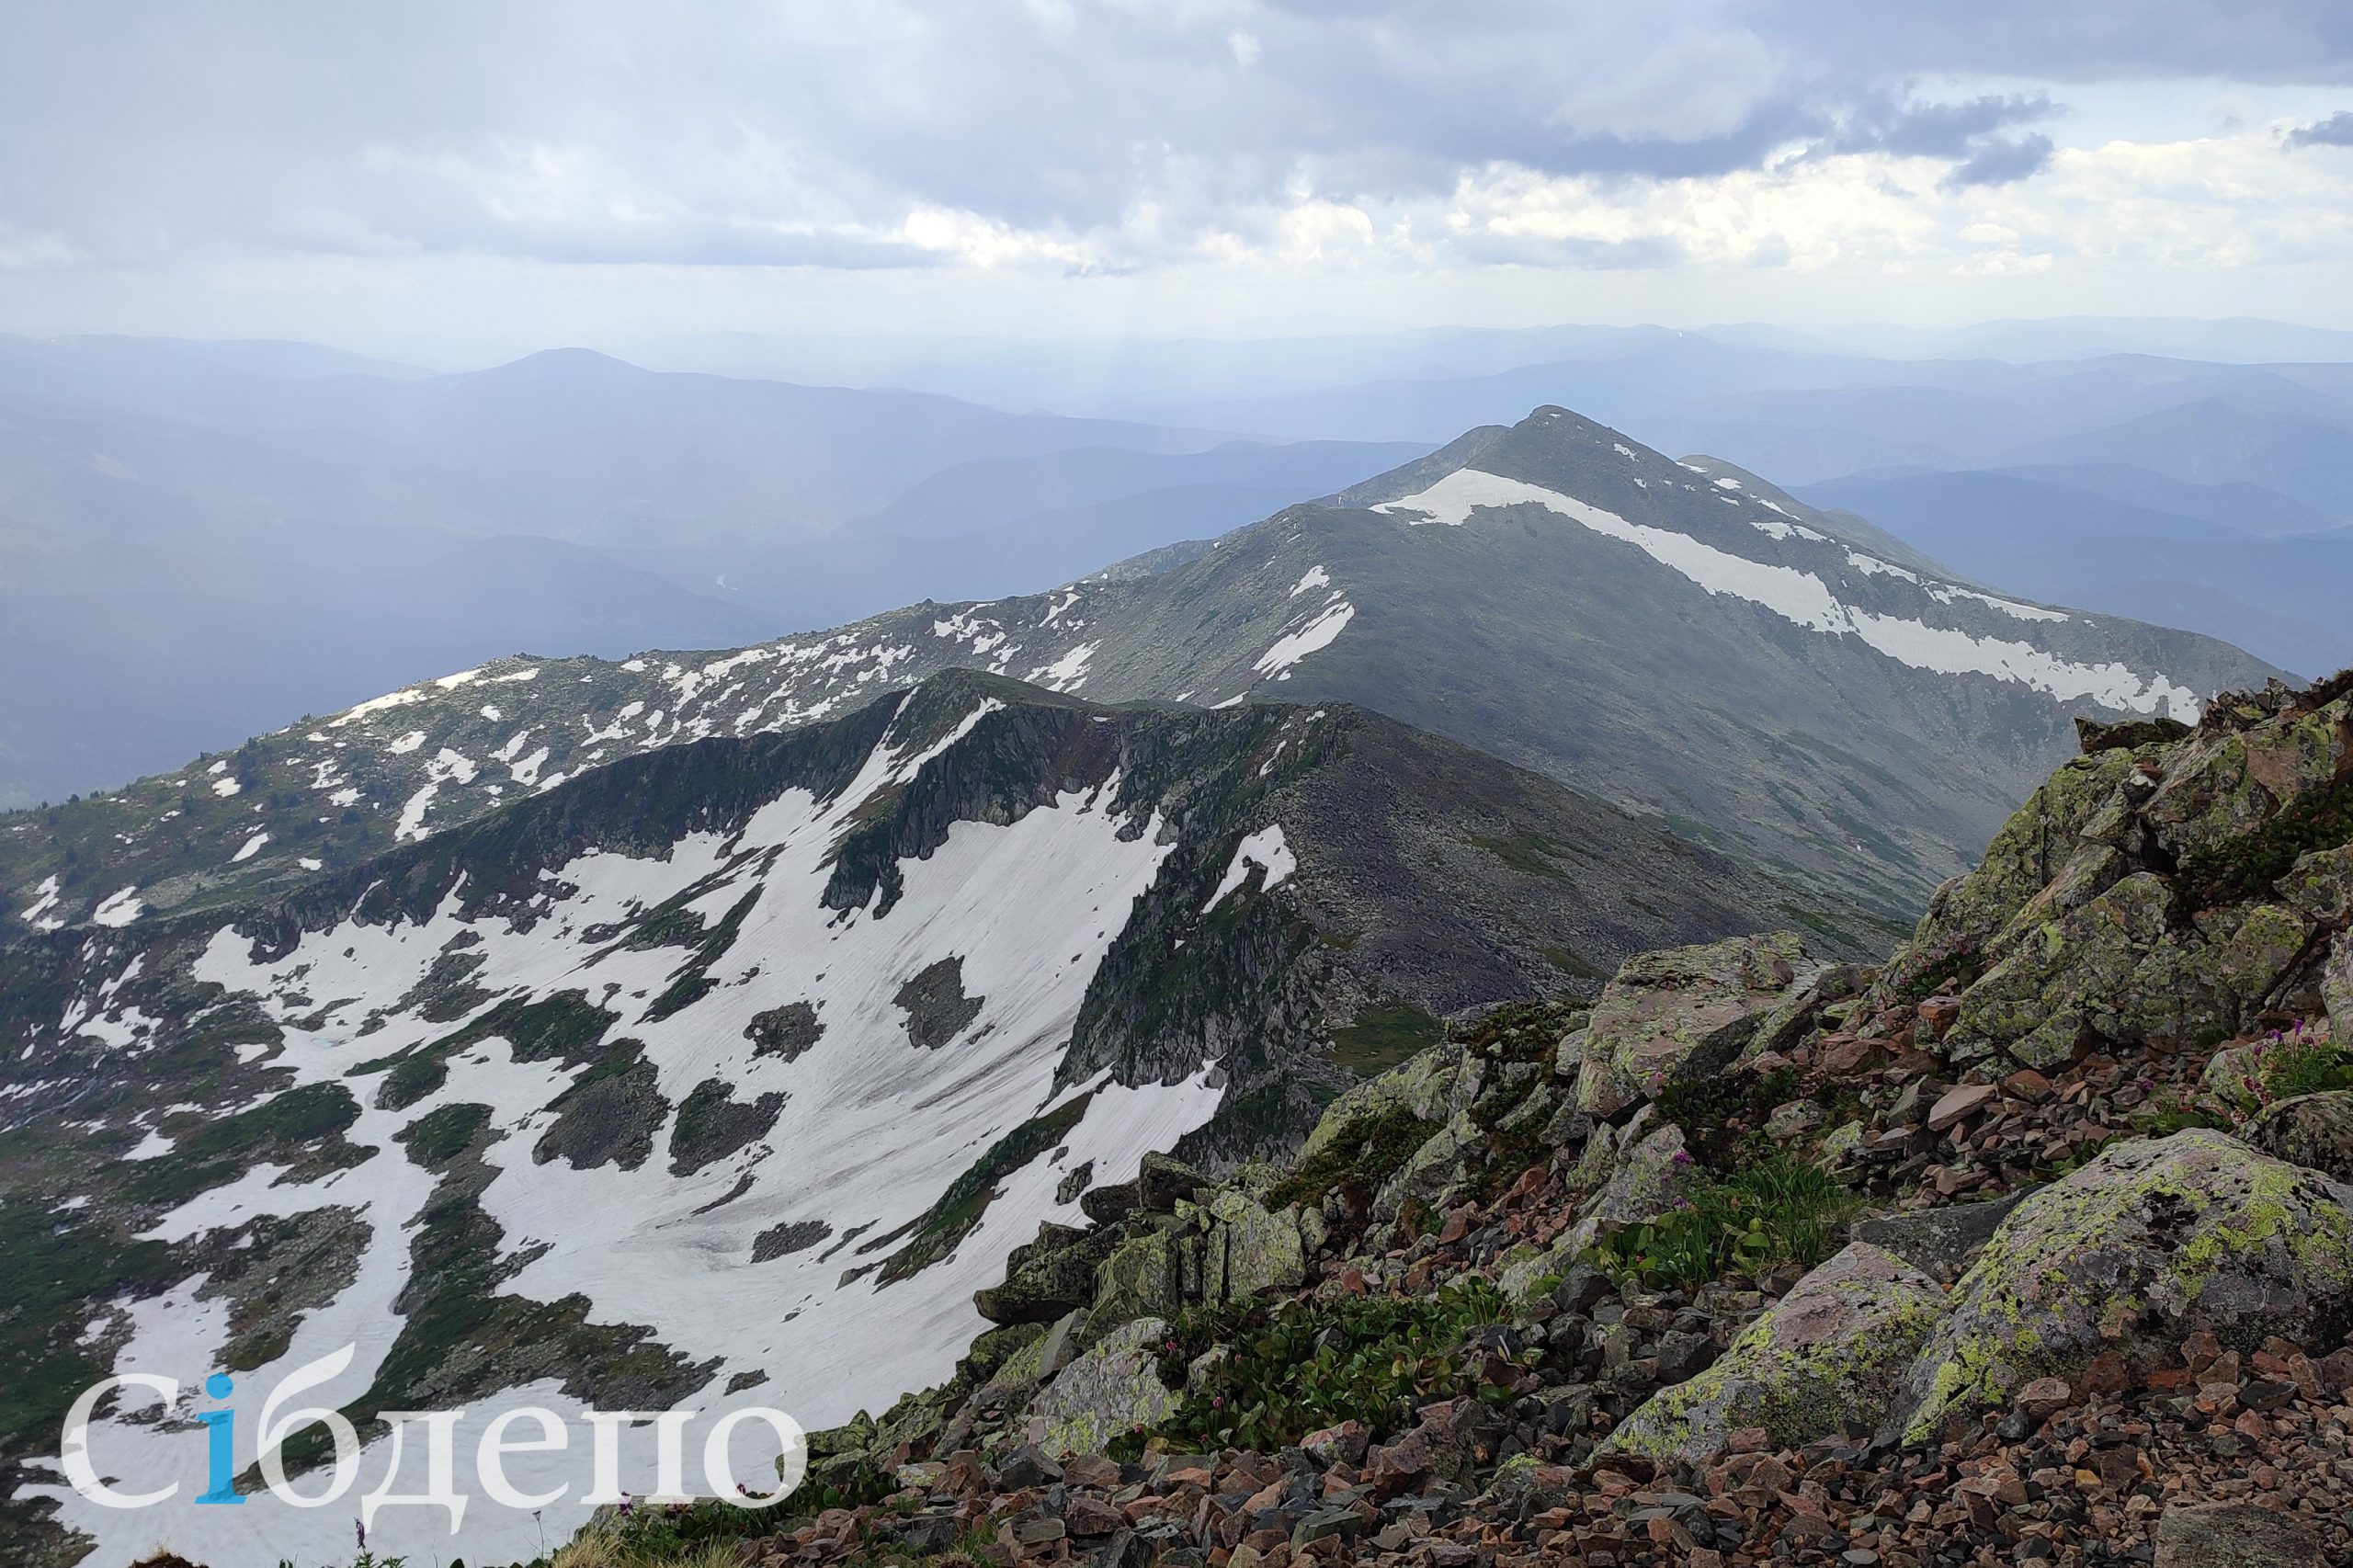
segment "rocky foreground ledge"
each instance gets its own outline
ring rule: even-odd
[[[710,1507],[608,1522],[556,1557],[567,1568],[710,1560],[766,1563],[1067,1562],[1267,1568],[1310,1560],[1422,1565],[1832,1563],[2353,1563],[2353,675],[2317,687],[2218,699],[2202,723],[2100,730],[2001,832],[1980,869],[1941,889],[1914,938],[1876,971],[1816,961],[1791,932],[1637,957],[1593,999],[1515,1005],[1450,1025],[1448,1040],[1336,1101],[1293,1162],[1211,1176],[1155,1157],[1134,1182],[1086,1194],[1086,1230],[1047,1227],[976,1301],[991,1323],[949,1383],[813,1439],[810,1479],[786,1520]]]

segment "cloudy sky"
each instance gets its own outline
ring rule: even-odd
[[[706,331],[1242,332],[1467,323],[1893,320],[1922,324],[2053,313],[2260,314],[2353,327],[2353,7],[2339,0],[773,0],[672,6],[417,0],[396,5],[74,3],[0,11],[0,330],[307,335],[451,354]]]

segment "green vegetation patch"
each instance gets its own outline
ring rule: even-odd
[[[1334,1046],[1325,1058],[1360,1077],[1372,1077],[1399,1065],[1444,1039],[1444,1024],[1420,1007],[1406,1003],[1370,1007],[1359,1013],[1353,1023],[1334,1031]]]
[[[135,1205],[177,1205],[201,1192],[233,1179],[264,1160],[285,1164],[318,1175],[362,1163],[372,1152],[345,1142],[340,1136],[357,1120],[359,1107],[340,1084],[319,1083],[287,1091],[256,1107],[212,1121],[182,1138],[169,1153],[137,1165],[124,1178],[117,1191]]]
[[[1316,1208],[1336,1189],[1359,1208],[1438,1131],[1438,1124],[1417,1118],[1405,1105],[1395,1105],[1355,1125],[1297,1165],[1267,1193],[1266,1207],[1275,1210],[1292,1203]]]
[[[1215,1346],[1226,1348],[1166,1421],[1151,1435],[1181,1450],[1212,1451],[1228,1446],[1273,1452],[1315,1431],[1348,1420],[1361,1421],[1378,1441],[1411,1425],[1415,1407],[1455,1390],[1458,1353],[1480,1329],[1509,1317],[1509,1301],[1490,1282],[1472,1277],[1421,1297],[1355,1297],[1187,1309],[1172,1324],[1160,1358],[1160,1376],[1172,1387],[1186,1387],[1191,1361]]]
[[[1727,1278],[1748,1277],[1786,1263],[1812,1268],[1836,1252],[1847,1223],[1860,1209],[1861,1201],[1815,1164],[1781,1152],[1699,1191],[1688,1206],[1654,1222],[1620,1232],[1586,1254],[1584,1260],[1601,1269],[1616,1284],[1636,1281],[1647,1287],[1691,1289]]]
[[[171,1248],[159,1242],[129,1240],[100,1222],[63,1211],[46,1199],[17,1195],[0,1206],[0,1278],[8,1282],[0,1295],[0,1456],[15,1459],[53,1450],[65,1412],[81,1391],[108,1374],[80,1336],[100,1302],[151,1296],[175,1284],[184,1271],[175,1266]]]

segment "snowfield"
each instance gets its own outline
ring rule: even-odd
[[[982,701],[942,738],[922,747],[884,736],[852,785],[827,801],[789,789],[733,833],[689,835],[655,858],[591,851],[545,873],[529,906],[468,918],[455,889],[424,922],[342,921],[267,962],[225,926],[202,950],[194,976],[257,1000],[284,1032],[269,1061],[303,1085],[342,1084],[361,1107],[347,1140],[374,1153],[361,1164],[308,1181],[265,1164],[164,1215],[150,1235],[169,1242],[330,1208],[358,1217],[369,1235],[350,1284],[303,1315],[281,1356],[235,1375],[240,1387],[265,1392],[298,1368],[352,1346],[350,1364],[309,1403],[341,1404],[368,1388],[400,1335],[412,1237],[438,1178],[407,1154],[402,1134],[445,1107],[488,1107],[492,1177],[480,1198],[511,1271],[497,1290],[540,1301],[585,1297],[590,1323],[637,1325],[709,1373],[697,1409],[773,1404],[814,1430],[945,1378],[982,1323],[970,1300],[1043,1221],[1080,1221],[1055,1192],[1069,1171],[1091,1162],[1095,1184],[1127,1180],[1145,1150],[1167,1148],[1214,1113],[1223,1082],[1213,1063],[1177,1084],[1054,1085],[1088,982],[1176,843],[1155,816],[1133,824],[1111,809],[1119,779],[1063,795],[1005,825],[958,821],[935,853],[902,864],[903,889],[887,914],[822,906],[834,848],[862,806],[955,747],[996,703]],[[440,1086],[396,1110],[377,1104],[379,1075],[352,1070],[445,1039],[504,998],[545,998],[570,990],[619,1015],[609,1037],[638,1040],[671,1111],[642,1162],[534,1158],[562,1096],[587,1068],[526,1060],[497,1032],[454,1051]],[[103,1509],[53,1485],[66,1524],[99,1540],[87,1568],[123,1568],[157,1545],[218,1562],[348,1555],[351,1514],[386,1462],[381,1440],[362,1458],[359,1486],[342,1506],[301,1512],[263,1494],[238,1508]],[[941,1261],[882,1286],[853,1238],[884,1238],[923,1215],[992,1142],[1028,1119],[1083,1096],[1086,1110],[1057,1150],[1011,1174],[976,1227]],[[104,1312],[87,1332],[121,1340],[113,1369],[174,1376],[193,1394],[232,1338],[227,1301],[204,1298],[201,1273],[158,1296]],[[613,941],[620,926],[681,894],[709,927],[749,903],[733,944],[708,971],[716,987],[666,1017],[656,1007],[686,950]],[[134,1402],[92,1428],[107,1472],[202,1490],[203,1445]],[[714,1081],[739,1105],[775,1096],[767,1129],[691,1169],[672,1148],[678,1104]],[[945,1040],[918,1043],[905,991],[912,978],[952,959],[972,1011]],[[468,1558],[529,1557],[542,1523],[477,1496],[465,1516]],[[478,954],[481,999],[459,1017],[423,1018],[413,998],[447,952]],[[449,1550],[440,1512],[396,1507],[380,1515],[369,1545],[418,1561]],[[1246,838],[1217,897],[1239,896],[1251,866],[1271,890],[1296,868],[1279,825]],[[460,1426],[461,1456],[497,1411],[537,1402],[569,1416],[580,1408],[551,1384],[527,1384],[478,1405]],[[124,973],[60,1022],[134,1047],[142,1023],[109,1000]],[[756,1018],[801,1003],[822,1028],[798,1053],[763,1049]],[[579,1455],[518,1458],[510,1470],[520,1487],[587,1484]],[[823,1231],[823,1242],[754,1262],[756,1240],[788,1224]],[[546,1539],[563,1540],[587,1511],[566,1502],[546,1511]],[[629,1448],[631,1490],[651,1489],[650,1454]]]

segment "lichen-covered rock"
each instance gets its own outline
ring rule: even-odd
[[[2202,731],[2169,756],[2164,780],[2139,815],[2177,862],[2244,838],[2284,810],[2342,781],[2353,758],[2353,699],[2341,698],[2312,711],[2284,714],[2242,732]]]
[[[1126,1324],[1074,1359],[1040,1391],[1028,1411],[1035,1441],[1056,1460],[1082,1453],[1101,1453],[1113,1437],[1164,1421],[1176,1408],[1181,1396],[1164,1383],[1157,1368],[1157,1348],[1166,1333],[1166,1323],[1154,1317]]]
[[[1484,1141],[1467,1109],[1456,1113],[1442,1129],[1428,1138],[1376,1196],[1372,1212],[1381,1222],[1394,1221],[1408,1202],[1418,1201],[1426,1207],[1443,1208],[1469,1179],[1471,1161]]]
[[[2279,1159],[2323,1173],[2336,1181],[2353,1183],[2353,1090],[2332,1090],[2300,1096],[2266,1107],[2247,1122],[2240,1134],[2248,1144]]]
[[[2074,1377],[2097,1354],[2108,1349],[2155,1365],[2194,1331],[2213,1331],[2225,1344],[2251,1348],[2273,1334],[2298,1343],[2320,1343],[2353,1319],[2353,1189],[2214,1131],[2195,1128],[2165,1139],[2124,1143],[2020,1202],[1955,1289],[1951,1309],[1915,1360],[1887,1430],[1914,1441],[1929,1439],[1949,1416],[2006,1403],[2011,1390],[2038,1376]]]
[[[1172,1220],[1165,1220],[1121,1241],[1097,1267],[1094,1294],[1086,1321],[1086,1337],[1098,1339],[1127,1324],[1146,1317],[1166,1317],[1199,1300],[1202,1275],[1199,1236],[1190,1227]]]
[[[1238,1301],[1269,1290],[1296,1289],[1306,1281],[1306,1252],[1297,1212],[1290,1209],[1270,1213],[1240,1189],[1220,1188],[1199,1210],[1204,1230],[1200,1244],[1203,1298],[1209,1301]]]
[[[1350,1087],[1327,1108],[1302,1146],[1298,1157],[1302,1162],[1346,1138],[1351,1131],[1374,1123],[1401,1107],[1424,1121],[1443,1122],[1474,1103],[1481,1089],[1481,1063],[1461,1046],[1440,1045],[1428,1048],[1397,1067]]]
[[[2227,1037],[2301,949],[2301,941],[2285,946],[2266,919],[2245,945],[2237,940],[2246,919],[2217,931],[2220,941],[2176,920],[2174,898],[2163,878],[2145,870],[2127,876],[2084,905],[2023,937],[1964,993],[1943,1049],[1956,1061],[1974,1061],[1999,1050],[2028,1067],[2045,1068],[2065,1062],[2091,1037],[2117,1042],[2188,1042],[2202,1037]]]
[[[1788,995],[1806,960],[1801,937],[1783,931],[1638,955],[1626,962],[1604,989],[1588,1023],[1575,1104],[1588,1113],[1608,1118],[1679,1081],[1720,1070],[1731,1062],[1768,1015]]]
[[[1971,977],[1993,939],[2086,847],[2081,834],[2096,814],[2119,800],[2121,786],[2140,759],[2162,755],[2162,746],[2108,751],[2070,760],[2057,770],[2000,829],[1976,869],[1938,887],[1913,937],[1885,965],[1869,994],[1873,1008],[1929,994],[1948,980]]]
[[[2275,883],[2281,898],[2313,923],[2335,928],[2353,925],[2353,844],[2335,848],[2305,853],[2300,857],[2289,873]]]
[[[1095,1298],[1097,1268],[1120,1238],[1117,1232],[1102,1231],[1086,1233],[1050,1223],[1041,1226],[1038,1238],[1009,1254],[1006,1278],[997,1286],[976,1291],[973,1303],[983,1316],[995,1324],[1051,1323]]]
[[[1699,1462],[1721,1449],[1733,1430],[1762,1426],[1776,1448],[1795,1448],[1837,1433],[1850,1417],[1872,1418],[1886,1410],[1946,1306],[1944,1293],[1935,1281],[1880,1247],[1857,1242],[1814,1270],[1740,1335],[1723,1355],[1698,1376],[1657,1393],[1620,1424],[1604,1450]]]

